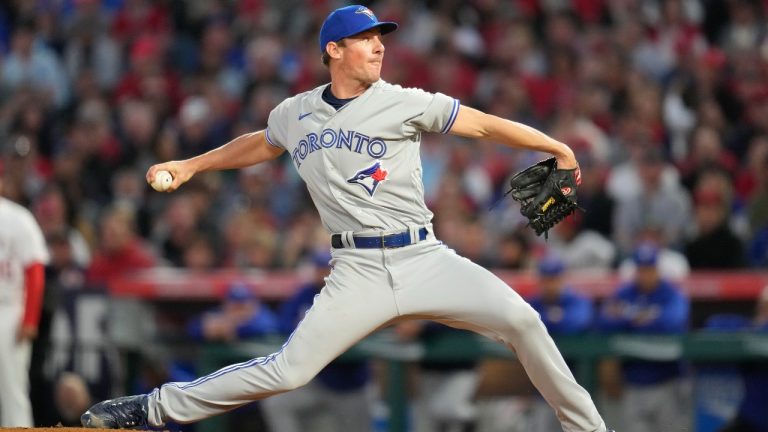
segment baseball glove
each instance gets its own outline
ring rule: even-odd
[[[537,163],[515,174],[510,180],[510,190],[506,193],[521,204],[521,214],[528,219],[528,226],[532,227],[538,236],[544,234],[546,238],[550,229],[578,208],[576,190],[581,181],[579,168],[569,169],[558,169],[555,157],[553,157]]]

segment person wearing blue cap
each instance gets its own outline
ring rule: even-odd
[[[262,304],[248,285],[239,282],[235,282],[229,286],[221,305],[190,321],[187,327],[188,335],[193,339],[199,341],[220,341],[228,342],[277,333],[277,317],[269,308]]]
[[[632,254],[637,268],[634,280],[620,286],[615,294],[604,301],[598,319],[598,326],[601,331],[608,333],[651,334],[681,334],[687,330],[690,308],[689,300],[677,285],[660,277],[657,269],[659,250],[654,244],[645,243],[638,246]],[[682,361],[626,360],[621,363],[621,378],[624,387],[616,393],[621,393],[621,407],[627,430],[631,432],[648,432],[664,430],[687,430],[690,423],[689,415],[690,395],[687,390],[686,372]]]
[[[380,78],[385,51],[384,36],[398,28],[396,23],[379,20],[369,7],[353,5],[333,10],[323,22],[319,36],[319,53],[330,74],[330,83],[286,99],[271,111],[265,130],[245,134],[216,149],[189,159],[160,163],[149,168],[146,177],[150,185],[161,170],[169,172],[173,180],[166,192],[173,192],[198,172],[243,168],[287,155],[305,183],[331,241],[332,271],[310,309],[279,352],[220,370],[188,383],[164,384],[148,395],[129,396],[96,404],[81,417],[86,427],[162,426],[166,421],[195,422],[245,404],[304,386],[337,356],[369,334],[386,325],[414,319],[427,319],[474,331],[502,343],[517,353],[529,376],[559,417],[563,429],[569,432],[606,432],[606,426],[588,392],[578,384],[534,309],[496,275],[453,251],[436,238],[424,194],[420,148],[423,133],[450,134],[503,144],[508,147],[549,153],[555,158],[558,170],[577,170],[578,164],[571,148],[533,128],[462,105],[457,98],[389,83]]]
[[[351,5],[337,9],[330,14],[324,22],[321,28],[319,38],[319,47],[322,54],[322,61],[326,66],[330,64],[331,55],[327,48],[328,44],[332,42],[341,46],[346,46],[345,39],[373,29],[377,29],[380,35],[385,35],[394,31],[399,27],[395,22],[379,21],[370,9],[359,5]]]
[[[582,332],[588,329],[592,323],[593,317],[593,306],[590,299],[578,293],[565,284],[564,275],[566,271],[565,264],[562,259],[556,256],[547,256],[538,263],[539,294],[530,300],[530,304],[540,315],[550,334],[574,334]]]

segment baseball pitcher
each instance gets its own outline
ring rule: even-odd
[[[543,230],[568,210],[558,206],[564,196],[574,199],[578,165],[570,148],[529,127],[477,111],[451,97],[387,83],[379,77],[385,50],[382,37],[398,28],[394,22],[382,22],[366,7],[354,5],[334,10],[324,22],[319,35],[319,49],[330,73],[331,83],[284,100],[271,112],[266,129],[241,136],[221,147],[194,158],[151,166],[146,175],[150,183],[158,171],[168,171],[173,175],[172,192],[198,172],[246,167],[287,154],[304,180],[332,241],[332,272],[305,317],[278,352],[225,368],[191,382],[169,382],[147,395],[130,396],[98,403],[81,417],[85,427],[114,427],[159,426],[169,421],[189,424],[250,402],[295,389],[309,382],[326,364],[372,332],[387,325],[410,319],[430,319],[457,328],[471,330],[503,343],[515,351],[535,385],[556,412],[565,432],[606,432],[606,427],[588,393],[577,383],[535,311],[518,294],[489,271],[460,256],[436,239],[431,224],[432,212],[425,206],[419,149],[422,133],[449,133],[552,154],[557,162],[547,167],[552,175],[526,204],[533,224]],[[547,192],[557,186],[557,196]]]

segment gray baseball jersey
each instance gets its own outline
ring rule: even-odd
[[[299,173],[305,182],[327,230],[334,233],[349,231],[357,232],[369,230],[401,230],[413,226],[423,226],[431,222],[432,214],[425,205],[419,151],[422,132],[449,132],[458,112],[459,101],[439,93],[433,94],[417,89],[407,89],[379,80],[358,97],[337,111],[322,100],[323,86],[288,99],[273,110],[268,120],[267,139],[271,144],[285,149],[290,155]]]
[[[566,432],[605,432],[605,426],[588,393],[578,385],[537,314],[516,292],[487,270],[462,257],[436,240],[429,224],[433,215],[424,204],[419,147],[421,132],[449,132],[459,112],[459,101],[446,96],[392,85],[380,80],[337,111],[322,99],[324,86],[283,101],[270,115],[266,136],[270,144],[286,149],[309,190],[328,232],[343,235],[343,246],[332,250],[332,271],[308,312],[279,352],[227,367],[188,383],[168,383],[151,393],[148,402],[149,423],[158,427],[167,421],[192,422],[223,412],[243,404],[297,388],[307,383],[328,363],[371,332],[402,319],[428,318],[454,327],[471,330],[505,344],[514,349],[533,382],[556,412]],[[370,238],[389,232],[410,232],[410,245],[396,248],[356,248],[357,237]],[[425,227],[431,232],[424,238],[419,234]]]

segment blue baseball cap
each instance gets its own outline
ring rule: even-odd
[[[347,37],[363,32],[376,27],[380,28],[382,34],[386,34],[394,31],[398,28],[398,24],[391,22],[383,22],[378,20],[371,10],[364,6],[360,5],[352,5],[339,8],[330,13],[322,25],[319,36],[320,49],[323,53],[328,42],[336,42]]]
[[[251,300],[256,298],[255,294],[253,293],[248,285],[242,282],[233,282],[228,288],[227,294],[226,296],[227,300],[234,302],[243,302]]]
[[[548,276],[553,277],[562,274],[565,269],[565,265],[562,259],[556,256],[547,256],[540,261],[538,267],[538,271],[541,276]]]
[[[633,256],[633,260],[637,266],[647,267],[651,267],[656,266],[658,258],[658,248],[651,244],[645,243],[638,246],[634,251]]]

